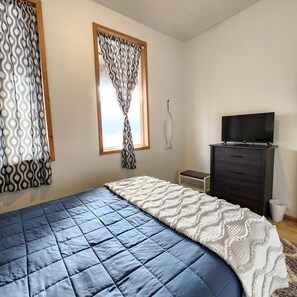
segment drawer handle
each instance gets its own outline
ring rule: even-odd
[[[242,175],[243,173],[244,172],[236,171],[231,171],[231,173],[238,174],[238,175]]]
[[[231,157],[238,158],[243,158],[243,156],[239,155],[230,155]]]

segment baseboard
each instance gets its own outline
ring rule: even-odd
[[[290,216],[285,214],[284,217],[284,219],[292,221],[297,222],[297,218]]]

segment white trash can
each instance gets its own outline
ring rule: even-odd
[[[269,199],[270,207],[270,211],[272,218],[273,221],[277,222],[281,222],[283,219],[285,212],[287,208],[287,205],[283,203],[282,203],[276,199],[271,199],[270,201]]]

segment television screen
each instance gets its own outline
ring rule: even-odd
[[[227,142],[233,142],[271,143],[273,143],[274,119],[274,112],[269,113],[249,114],[242,115],[226,116],[222,116],[222,141]]]

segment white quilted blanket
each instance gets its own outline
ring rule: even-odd
[[[146,176],[134,177],[106,184],[109,189],[179,232],[202,244],[222,257],[233,269],[241,281],[246,297],[269,297],[275,289],[282,288],[288,286],[286,269],[282,245],[275,227],[265,219],[247,209],[229,203],[224,200],[215,198],[169,182]]]

